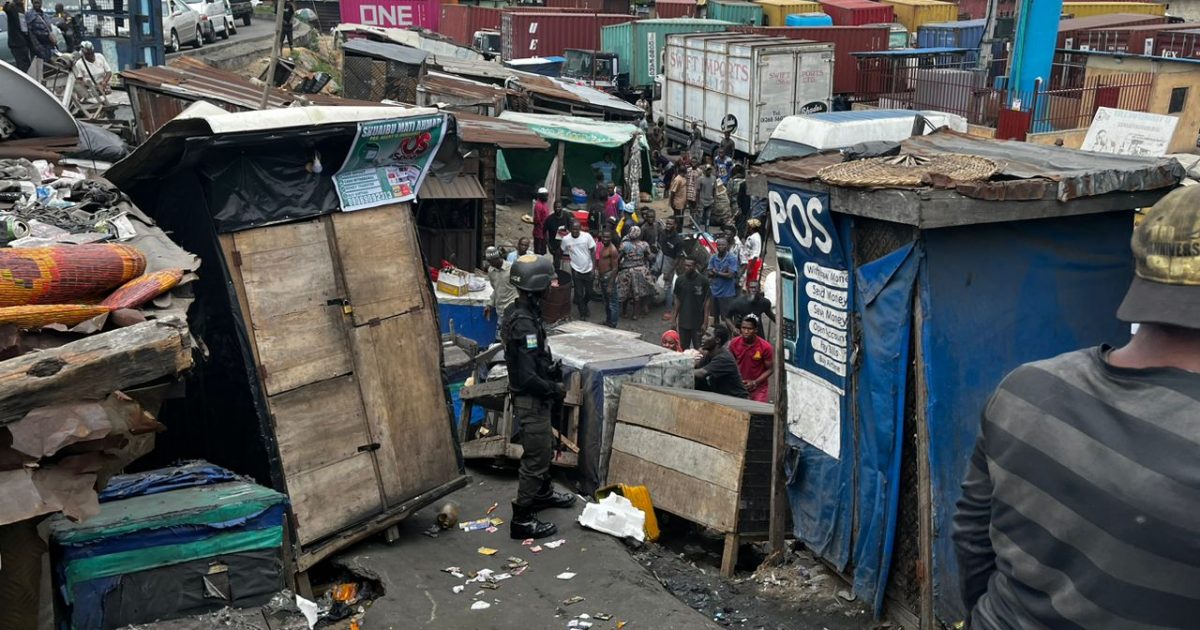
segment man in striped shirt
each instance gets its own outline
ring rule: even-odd
[[[1154,206],[1131,238],[1137,274],[1116,316],[1141,325],[1129,344],[1117,349],[1100,346],[1021,366],[1005,378],[985,408],[981,431],[965,480],[953,527],[964,597],[973,629],[1064,628],[1200,628],[1200,185],[1175,190]]]

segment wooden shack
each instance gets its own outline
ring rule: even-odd
[[[112,173],[177,239],[195,246],[210,282],[197,285],[197,307],[192,314],[209,355],[185,406],[163,414],[175,438],[160,449],[162,457],[207,459],[274,487],[290,497],[289,540],[300,592],[306,589],[304,574],[311,566],[347,545],[391,527],[417,509],[462,485],[442,373],[436,302],[424,272],[414,216],[409,203],[397,203],[343,213],[327,173],[313,173],[286,163],[319,153],[336,165],[361,121],[412,115],[392,108],[307,108],[206,116],[170,122]],[[182,142],[189,143],[188,155],[181,158]]]

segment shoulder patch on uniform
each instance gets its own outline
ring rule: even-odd
[[[536,349],[538,346],[538,339],[536,334],[529,334],[525,336],[526,349]]]

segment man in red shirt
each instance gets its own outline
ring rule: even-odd
[[[534,252],[539,255],[543,255],[547,253],[547,240],[548,236],[545,231],[545,224],[551,213],[550,207],[548,201],[548,190],[542,186],[537,192],[536,199],[533,206],[533,228],[532,233],[534,245]]]
[[[729,350],[735,359],[750,399],[759,402],[768,402],[769,380],[773,372],[774,351],[770,343],[758,336],[759,328],[759,319],[753,315],[748,315],[740,322],[740,335],[729,342]]]

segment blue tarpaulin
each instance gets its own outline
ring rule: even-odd
[[[876,615],[882,611],[896,528],[908,363],[910,358],[911,304],[921,253],[918,247],[910,243],[874,261],[859,266],[855,273],[858,311],[861,333],[861,361],[856,391],[858,410],[858,467],[856,505],[857,531],[854,540],[854,591],[873,603]]]
[[[786,372],[788,439],[791,450],[787,460],[788,498],[793,515],[794,535],[815,552],[843,571],[850,560],[854,502],[854,471],[858,456],[853,424],[847,421],[848,407],[846,403],[847,366],[852,330],[850,319],[854,293],[848,255],[851,220],[829,212],[829,196],[800,189],[772,184],[768,196],[779,264],[783,359]]]
[[[925,412],[929,433],[929,461],[933,507],[933,578],[936,616],[950,623],[964,618],[965,612],[958,590],[958,574],[951,537],[951,521],[985,403],[1004,375],[1020,364],[1103,343],[1120,344],[1129,339],[1129,325],[1116,320],[1115,313],[1133,275],[1129,243],[1132,220],[1130,212],[1113,212],[1097,215],[966,226],[921,232],[926,255],[920,273],[922,356],[928,401]]]

